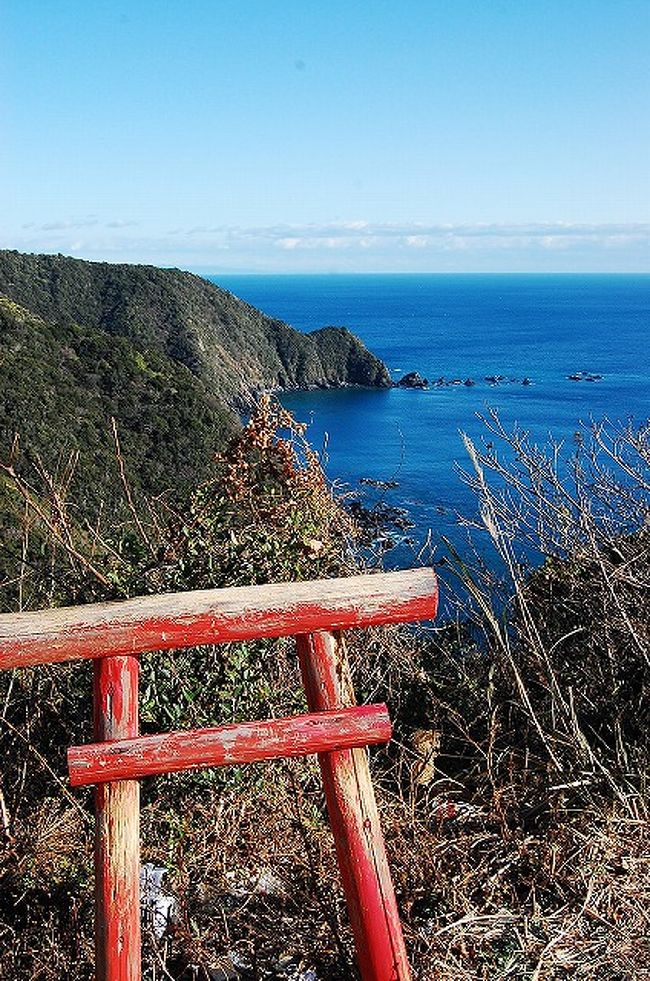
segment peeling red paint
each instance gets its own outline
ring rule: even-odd
[[[300,756],[337,749],[387,742],[391,736],[391,724],[385,704],[362,706],[268,721],[237,724],[207,729],[139,737],[108,743],[99,743],[69,748],[68,761],[71,784],[76,786],[117,780],[132,779],[200,767],[233,765],[272,759]]]
[[[93,658],[95,739],[102,745],[70,749],[73,783],[94,782],[83,778],[78,766],[107,768],[138,744],[124,776],[140,775],[142,759],[152,755],[138,738],[138,654],[149,651],[289,635],[297,635],[304,686],[312,715],[301,717],[301,732],[281,732],[283,725],[295,719],[220,728],[222,765],[245,761],[236,758],[243,746],[242,728],[253,737],[252,759],[299,755],[318,749],[321,772],[363,981],[409,981],[410,974],[365,751],[356,747],[389,738],[390,725],[384,705],[356,708],[342,645],[327,631],[434,618],[438,599],[434,571],[422,569],[373,576],[162,595],[115,603],[0,616],[0,669]],[[136,779],[113,780],[96,785],[96,981],[140,981],[139,846],[139,786]],[[151,773],[180,769],[184,750],[176,745]],[[201,736],[201,732],[152,737],[160,746],[175,736],[183,743]],[[277,752],[271,753],[272,725],[279,725]],[[323,716],[340,718],[324,736]],[[196,753],[190,765],[215,765],[199,762]]]
[[[96,955],[96,981],[141,981],[140,905],[139,896],[139,783],[129,780],[97,786],[95,790],[96,831],[95,835]],[[110,740],[133,737],[138,734],[138,685],[139,663],[136,657],[110,657],[96,661],[94,667],[94,717],[95,739]]]
[[[381,829],[365,749],[324,752],[319,758],[328,810],[351,923],[362,981],[410,981],[411,976]],[[316,712],[351,703],[353,695],[343,646],[330,632],[298,637],[298,648],[303,679],[309,707]]]
[[[312,633],[322,629],[337,630],[434,618],[437,608],[437,583],[431,568],[342,579],[200,591],[152,596],[120,602],[44,611],[0,615],[0,669],[80,659],[90,659],[226,642]]]

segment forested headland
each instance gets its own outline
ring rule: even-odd
[[[239,424],[239,413],[250,408],[259,392],[297,388],[354,386],[389,387],[387,368],[345,328],[327,327],[307,335],[269,317],[224,290],[191,273],[148,266],[96,263],[59,256],[0,251],[0,439],[5,446],[18,433],[26,453],[37,453],[51,469],[60,450],[80,452],[77,493],[97,504],[114,493],[110,418],[115,419],[135,485],[150,493],[167,489],[184,489],[205,475],[211,451],[220,450]]]

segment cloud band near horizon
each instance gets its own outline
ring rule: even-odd
[[[24,225],[15,235],[6,234],[6,246],[32,252],[61,252],[91,259],[178,265],[241,271],[360,271],[437,271],[471,271],[494,267],[503,271],[523,269],[546,271],[554,262],[558,271],[570,271],[577,265],[587,272],[590,260],[595,271],[650,271],[650,222],[597,224],[561,222],[440,224],[423,222],[379,223],[360,220],[260,226],[192,225],[168,229],[152,228],[152,223],[130,219],[101,220],[93,215]]]

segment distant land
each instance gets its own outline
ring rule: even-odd
[[[78,499],[80,505],[110,504],[120,482],[111,435],[111,417],[115,418],[133,486],[147,493],[184,490],[207,474],[211,458],[240,424],[240,414],[259,391],[354,387],[383,388],[391,386],[388,368],[345,328],[327,327],[304,334],[268,316],[219,287],[191,273],[149,266],[90,262],[57,255],[34,255],[0,250],[0,454],[6,460],[16,433],[27,460],[37,454],[53,472],[64,466],[64,454],[79,450]]]

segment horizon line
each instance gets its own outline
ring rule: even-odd
[[[650,276],[650,270],[596,270],[592,269],[578,270],[411,270],[303,270],[269,271],[245,269],[230,269],[210,270],[198,267],[193,267],[186,270],[200,276],[288,276],[292,277],[309,276],[510,276]],[[182,267],[160,266],[169,269]]]

